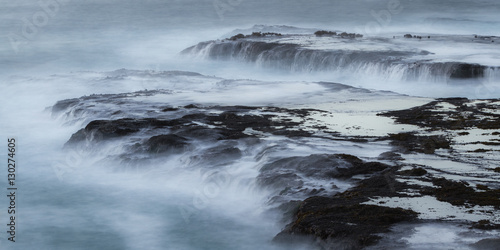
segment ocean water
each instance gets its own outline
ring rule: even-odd
[[[460,36],[500,36],[500,4],[494,0],[461,1],[399,0],[312,1],[186,0],[89,0],[85,1],[67,0],[14,1],[0,0],[0,137],[4,143],[0,144],[0,151],[7,152],[6,138],[16,138],[17,179],[16,242],[10,242],[6,231],[8,199],[4,194],[0,199],[0,249],[289,249],[272,243],[272,239],[283,227],[279,214],[270,210],[269,198],[273,191],[261,188],[255,182],[258,170],[268,160],[288,154],[335,153],[357,152],[364,157],[374,157],[387,150],[387,145],[361,146],[342,142],[326,145],[313,141],[296,142],[273,138],[258,145],[238,145],[245,153],[244,157],[215,173],[205,172],[193,158],[204,153],[210,145],[201,145],[185,157],[146,161],[138,165],[126,166],[115,158],[126,153],[127,140],[94,148],[64,149],[64,145],[73,134],[92,120],[108,118],[103,112],[76,114],[72,117],[51,115],[50,107],[60,100],[95,94],[114,94],[157,89],[168,89],[176,93],[173,98],[159,99],[173,106],[200,103],[232,105],[290,105],[307,103],[324,88],[307,82],[335,82],[377,90],[388,90],[403,94],[431,97],[465,96],[471,98],[499,98],[500,92],[499,71],[492,70],[483,82],[451,83],[447,81],[420,79],[406,80],[395,74],[384,74],[385,68],[372,68],[335,74],[327,70],[305,70],[291,71],[265,67],[238,60],[218,61],[182,55],[181,51],[200,42],[226,38],[237,29],[248,30],[257,25],[283,25],[285,30],[338,30],[360,33],[369,38],[400,36],[407,33]],[[458,47],[446,42],[435,42],[423,48],[435,53],[436,60],[456,59],[496,67],[500,67],[500,54],[497,45],[475,45]],[[404,235],[400,238],[415,249],[440,248],[458,241],[462,228],[431,226],[415,229],[415,235]],[[181,71],[196,72],[206,76],[145,76],[128,70],[144,72]],[[128,116],[145,116],[141,107],[119,106]],[[2,166],[0,188],[7,194],[7,170]],[[227,82],[227,88],[216,88],[221,79],[245,79],[240,82]],[[101,110],[117,110],[96,101]],[[447,240],[437,239],[444,229]],[[307,244],[296,249],[312,249]],[[425,230],[438,233],[426,235]],[[6,163],[4,152],[1,158]]]

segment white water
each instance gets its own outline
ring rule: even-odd
[[[231,172],[236,178],[222,189],[215,189],[203,175],[185,168],[175,159],[165,162],[151,164],[147,170],[122,170],[116,162],[102,161],[106,156],[120,154],[122,147],[109,147],[93,151],[63,151],[62,147],[72,134],[86,124],[68,124],[62,119],[53,119],[45,109],[59,100],[93,94],[121,93],[162,87],[161,83],[140,79],[136,81],[98,81],[101,73],[78,74],[71,71],[107,72],[121,68],[145,70],[184,70],[231,79],[252,79],[270,81],[336,81],[352,85],[426,96],[498,97],[498,82],[492,82],[478,87],[438,85],[419,81],[415,82],[383,81],[370,75],[356,76],[333,76],[327,73],[299,73],[277,72],[234,63],[198,61],[178,56],[180,51],[201,41],[216,39],[238,28],[246,28],[258,23],[291,25],[316,29],[363,30],[369,22],[376,21],[370,12],[388,9],[385,1],[311,1],[306,4],[300,1],[242,1],[220,16],[213,5],[214,1],[111,1],[61,1],[49,18],[27,37],[23,34],[24,18],[31,20],[44,10],[35,1],[23,2],[0,0],[0,94],[0,124],[1,152],[7,151],[6,138],[15,137],[18,142],[16,158],[18,163],[18,210],[16,244],[7,241],[7,199],[4,194],[0,199],[0,249],[280,249],[270,243],[273,236],[281,230],[278,215],[265,212],[268,193],[255,187],[250,181],[257,175],[255,162],[240,162]],[[401,1],[404,10],[391,16],[391,21],[381,27],[380,33],[366,35],[380,35],[398,32],[499,35],[498,5],[497,1],[438,1]],[[212,102],[223,96],[228,103],[259,103],[284,97],[283,93],[293,96],[308,88],[290,90],[282,83],[270,86],[266,96],[257,101],[249,94],[242,98],[240,88],[229,89],[224,95],[207,96],[186,91],[184,97]],[[290,154],[304,155],[315,152],[317,145],[291,145]],[[343,145],[328,145],[321,150],[332,153],[346,153]],[[374,158],[383,148],[367,148],[361,155]],[[441,241],[427,237],[432,247],[446,246],[452,240]],[[186,207],[195,211],[187,222],[178,209]],[[498,62],[496,58],[479,56],[477,60]],[[407,237],[410,244],[420,237],[421,233]],[[4,191],[7,186],[6,178],[1,177],[0,186]],[[15,45],[9,40],[13,35],[23,43]],[[257,94],[263,88],[249,87]],[[437,47],[444,53],[447,48]],[[357,152],[354,145],[349,151]],[[475,49],[470,55],[478,55]]]

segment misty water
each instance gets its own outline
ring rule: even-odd
[[[0,249],[291,249],[273,243],[272,239],[285,226],[278,211],[270,209],[277,205],[269,201],[274,192],[256,184],[259,169],[269,160],[285,156],[302,156],[319,153],[354,153],[360,157],[374,158],[389,149],[387,144],[364,145],[350,142],[296,141],[271,136],[259,144],[237,142],[244,156],[211,173],[221,162],[203,164],[195,160],[213,146],[201,144],[182,156],[146,159],[139,155],[131,155],[137,162],[126,164],[119,159],[128,153],[129,140],[117,140],[94,147],[64,148],[71,136],[92,120],[109,118],[114,111],[121,110],[113,119],[127,117],[144,118],[152,105],[179,106],[197,103],[215,105],[280,105],[285,106],[310,105],[328,100],[342,102],[350,98],[329,93],[327,88],[312,82],[335,82],[374,90],[373,99],[396,98],[394,93],[378,92],[387,90],[402,94],[425,97],[498,98],[500,94],[499,73],[494,70],[480,82],[451,82],[439,79],[409,80],[373,69],[337,71],[321,70],[288,70],[262,66],[241,60],[211,60],[195,55],[182,55],[181,51],[200,42],[228,38],[238,29],[249,30],[256,25],[274,26],[285,25],[283,29],[338,30],[360,33],[367,37],[390,37],[412,33],[461,36],[500,36],[500,5],[496,0],[458,1],[398,1],[398,14],[379,16],[393,1],[358,0],[354,1],[298,1],[154,0],[140,1],[96,0],[78,1],[70,0],[14,1],[0,0],[0,123],[1,151],[7,152],[6,138],[15,138],[17,142],[17,208],[16,243],[8,241],[8,198],[4,194],[0,199]],[[414,249],[439,249],[445,246],[466,250],[461,227],[429,225],[420,227],[414,234],[404,234],[398,239]],[[61,100],[91,95],[130,93],[146,90],[170,90],[172,95],[155,94],[154,98],[126,97],[127,105],[97,101],[85,104],[90,107],[87,113],[51,114],[51,106]],[[444,42],[434,42],[423,47],[442,59],[456,57],[493,67],[500,67],[499,48],[473,44],[458,48]],[[0,188],[7,194],[7,170],[2,166]],[[335,183],[339,191],[349,188],[350,183]],[[202,75],[183,74],[176,71],[196,72]],[[295,249],[312,249],[305,243]],[[483,236],[469,235],[467,239],[479,239]],[[398,245],[382,242],[397,249]],[[176,72],[162,76],[163,71]]]

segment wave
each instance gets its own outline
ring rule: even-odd
[[[374,48],[363,49],[356,49],[357,43],[356,39],[337,38],[344,40],[339,42],[331,42],[322,48],[314,48],[315,43],[321,45],[325,41],[302,35],[279,35],[279,37],[267,37],[237,36],[230,39],[203,42],[183,50],[180,54],[189,55],[203,59],[227,61],[237,61],[251,63],[262,68],[270,68],[294,72],[310,72],[321,71],[334,72],[338,74],[360,74],[378,76],[387,79],[401,81],[413,80],[431,82],[447,82],[457,80],[483,80],[491,81],[499,78],[499,67],[489,66],[476,63],[459,61],[449,61],[444,58],[436,60],[425,58],[434,54],[428,51],[408,48],[400,49],[378,49],[379,44],[368,45]],[[311,46],[300,44],[306,39]],[[355,49],[346,49],[346,44],[350,46]],[[336,46],[341,46],[337,50]],[[369,41],[373,43],[378,41]]]

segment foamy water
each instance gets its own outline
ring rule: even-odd
[[[258,145],[236,145],[245,153],[242,158],[214,172],[201,168],[194,158],[213,145],[202,145],[181,157],[145,161],[128,165],[116,159],[126,153],[130,141],[120,140],[94,148],[64,149],[64,145],[73,134],[92,120],[109,118],[107,112],[122,109],[127,116],[145,117],[145,110],[165,102],[172,107],[196,103],[208,105],[280,105],[290,107],[315,107],[333,101],[347,122],[341,124],[322,119],[344,132],[358,123],[355,119],[363,114],[388,109],[396,102],[397,109],[425,103],[427,98],[406,100],[394,93],[339,95],[316,82],[325,81],[427,97],[466,96],[472,98],[499,97],[498,69],[489,70],[482,83],[449,84],[445,81],[422,79],[405,79],[397,68],[387,72],[376,64],[354,65],[355,69],[344,73],[312,70],[287,71],[236,61],[214,61],[183,56],[181,51],[200,42],[225,38],[236,29],[248,30],[256,24],[290,26],[281,32],[293,32],[323,29],[365,33],[366,38],[383,37],[391,40],[385,44],[341,45],[348,49],[391,49],[397,46],[405,46],[433,52],[432,59],[438,61],[464,61],[499,67],[499,54],[493,45],[461,43],[457,47],[436,42],[400,45],[401,40],[392,41],[392,35],[412,33],[466,36],[500,36],[498,15],[500,8],[496,1],[401,1],[397,11],[389,12],[388,1],[274,1],[235,1],[226,9],[215,8],[220,1],[96,1],[59,0],[23,3],[0,0],[0,82],[2,97],[0,108],[0,137],[17,139],[18,202],[16,243],[8,242],[6,230],[0,232],[0,249],[284,249],[270,241],[282,229],[281,214],[267,210],[274,206],[268,202],[274,191],[259,187],[255,182],[259,168],[271,159],[288,156],[301,156],[317,153],[350,153],[371,159],[390,148],[385,144],[362,144],[349,142],[295,141],[272,137]],[[132,99],[142,105],[116,106],[96,101],[96,112],[79,113],[75,111],[68,115],[53,116],[48,108],[60,100],[95,94],[130,93],[145,90],[165,89],[173,93]],[[399,237],[403,245],[420,249],[459,246],[485,237],[477,234],[461,240],[463,231],[453,226],[428,224],[424,226],[411,226],[412,232]],[[155,75],[159,72],[174,70],[197,72],[206,76],[175,76]],[[0,199],[0,223],[6,226],[8,201],[5,195]],[[383,108],[356,110],[348,102],[355,100]],[[377,133],[397,131],[405,128],[380,123]],[[370,134],[370,122],[365,122],[358,132]],[[7,189],[7,178],[1,177],[0,188]],[[349,187],[350,183],[337,183],[339,191]],[[2,143],[0,149],[6,153],[8,144]],[[394,103],[379,101],[381,95]],[[310,246],[297,246],[297,249],[310,249]],[[121,68],[140,71],[132,73]],[[317,41],[313,46],[325,46]]]

